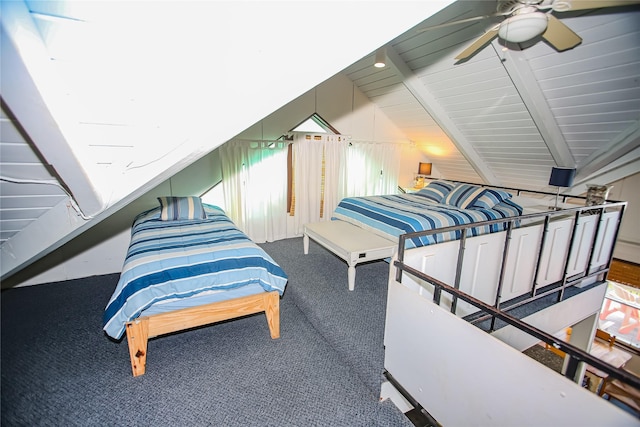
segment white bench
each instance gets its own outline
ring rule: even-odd
[[[354,290],[355,284],[355,266],[359,263],[388,258],[394,255],[397,249],[397,242],[382,237],[362,228],[340,220],[327,221],[305,224],[303,237],[304,255],[308,254],[310,238],[348,263],[348,287],[350,291]]]

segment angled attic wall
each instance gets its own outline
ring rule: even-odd
[[[61,181],[70,191],[85,215],[92,215],[103,209],[103,201],[91,182],[82,164],[68,145],[58,120],[51,112],[54,95],[51,85],[44,85],[39,80],[51,70],[47,66],[50,62],[44,58],[44,47],[38,41],[37,30],[33,25],[24,5],[18,2],[4,2],[2,6],[3,18],[0,27],[0,37],[2,56],[1,66],[2,76],[1,84],[2,100],[33,143],[50,168],[56,172]]]
[[[156,205],[155,197],[170,194],[174,195],[203,194],[215,183],[221,180],[217,150],[182,171],[136,200],[101,224],[81,236],[30,267],[28,272],[21,272],[15,277],[10,278],[9,286],[38,284],[102,274],[119,273],[129,241],[129,227],[136,214]],[[363,94],[353,87],[353,83],[346,76],[338,74],[263,119],[238,135],[238,139],[274,140],[311,114],[317,112],[341,132],[352,136],[353,140],[396,141],[406,141],[405,136]],[[402,174],[399,178],[400,184],[410,186],[418,161],[428,161],[420,151],[408,144],[403,144]]]
[[[130,239],[130,227],[136,215],[158,205],[157,196],[201,195],[222,180],[220,162],[218,151],[216,150],[159,185],[102,222],[47,256],[2,282],[2,288],[30,285],[119,272],[123,264],[126,250]]]
[[[348,135],[355,141],[402,142],[401,172],[398,181],[400,185],[408,187],[413,185],[414,175],[417,171],[418,163],[431,161],[426,155],[410,142],[404,133],[365,95],[360,91],[346,75],[339,73],[289,103],[241,133],[236,138],[243,139],[274,140],[315,112],[327,121],[343,135]],[[431,176],[440,177],[439,171],[435,167]]]

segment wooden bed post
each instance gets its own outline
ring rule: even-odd
[[[149,331],[149,317],[143,317],[127,323],[126,326],[126,332],[133,376],[139,376],[144,374],[146,369],[146,365],[147,347]]]
[[[263,295],[263,301],[264,309],[272,340],[280,337],[280,324],[279,301],[279,293],[275,292],[269,292]]]

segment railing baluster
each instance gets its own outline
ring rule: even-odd
[[[535,297],[537,292],[538,286],[538,274],[542,260],[542,254],[544,250],[544,244],[545,244],[549,228],[550,219],[550,215],[546,214],[544,221],[543,232],[542,232],[537,253],[537,257],[535,267],[533,274],[533,283],[530,295],[531,298]]]
[[[578,226],[578,222],[582,211],[578,210],[575,214],[574,219],[574,223],[571,231],[567,256],[564,261],[563,273],[560,290],[558,294],[557,301],[559,302],[563,300],[566,284],[568,279],[567,275],[569,266],[569,260],[573,254],[573,250],[575,246],[575,242],[576,230]]]
[[[495,303],[494,305],[496,309],[499,309],[502,295],[502,289],[504,281],[505,272],[508,256],[511,237],[513,226],[513,220],[508,223],[505,240],[498,283],[496,292]],[[495,328],[495,317],[492,317],[490,329],[492,332]]]
[[[459,240],[459,248],[457,257],[456,274],[455,273],[454,287],[459,290],[460,286],[461,276],[464,258],[464,253],[466,245],[466,228],[461,231],[461,236]],[[451,312],[455,314],[457,307],[457,299],[454,294],[451,305]]]

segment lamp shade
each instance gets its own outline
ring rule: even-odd
[[[560,187],[570,187],[573,183],[576,171],[576,168],[561,168],[553,167],[550,175],[549,185]]]
[[[418,174],[421,175],[431,175],[432,169],[432,163],[425,163],[421,162],[419,163],[419,167]]]

